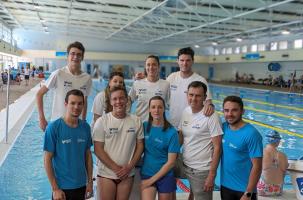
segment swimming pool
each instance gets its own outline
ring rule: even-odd
[[[222,109],[222,100],[226,94],[232,94],[239,95],[244,99],[246,111],[244,117],[255,125],[258,130],[263,134],[272,128],[276,128],[280,130],[283,139],[282,145],[279,147],[281,151],[285,152],[289,157],[297,159],[303,155],[303,125],[302,121],[303,115],[303,96],[265,91],[231,87],[226,87],[215,85],[210,86],[213,96],[213,100],[216,106],[216,110],[220,113]],[[50,199],[51,195],[50,186],[43,167],[43,133],[38,126],[38,114],[36,109],[35,109],[14,145],[0,168],[0,200],[19,200]],[[88,110],[90,112],[93,98],[98,91],[105,87],[106,82],[93,81],[94,90],[88,100]],[[50,114],[52,94],[50,91],[45,98],[45,113]],[[92,113],[88,112],[88,121],[92,120]],[[287,184],[290,184],[289,176],[286,180]],[[128,87],[131,83],[128,80]]]

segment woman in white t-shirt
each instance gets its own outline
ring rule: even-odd
[[[92,108],[92,111],[94,114],[92,127],[98,118],[102,116],[105,113],[111,112],[112,111],[112,107],[109,100],[110,88],[117,87],[125,87],[124,78],[124,76],[122,72],[112,72],[110,75],[109,81],[107,86],[104,90],[100,92],[95,96]]]
[[[168,81],[160,79],[159,76],[160,68],[160,64],[159,57],[154,55],[149,55],[151,56],[148,56],[145,62],[145,66],[146,78],[140,80],[136,80],[133,85],[129,93],[130,99],[131,97],[132,102],[137,101],[136,111],[136,115],[141,118],[142,121],[147,121],[148,119],[148,106],[150,98],[154,96],[161,96],[165,101],[167,104],[169,97],[169,90],[170,90]]]

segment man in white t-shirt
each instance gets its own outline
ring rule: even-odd
[[[170,121],[173,126],[177,128],[179,125],[180,119],[183,111],[188,105],[186,95],[188,86],[191,82],[196,81],[200,81],[204,83],[207,87],[207,94],[206,101],[204,105],[205,107],[204,112],[207,116],[211,115],[214,111],[214,106],[211,101],[212,97],[206,80],[203,77],[192,71],[192,66],[194,62],[194,51],[189,47],[183,48],[178,51],[178,60],[177,60],[180,70],[171,74],[167,77],[167,80],[170,84],[170,92],[169,111]]]
[[[67,58],[68,64],[64,67],[53,72],[50,76],[46,82],[46,84],[41,87],[36,96],[39,115],[39,122],[40,128],[44,131],[48,123],[47,123],[44,112],[43,107],[43,96],[47,93],[49,89],[54,89],[54,98],[53,102],[51,120],[54,120],[58,118],[63,116],[65,112],[64,102],[64,98],[67,92],[73,89],[78,89],[82,91],[85,97],[85,104],[82,113],[82,119],[85,120],[87,111],[87,97],[90,93],[92,85],[92,81],[90,76],[86,73],[81,71],[81,62],[84,57],[85,47],[79,42],[75,42],[70,44],[67,48],[68,57]]]
[[[212,200],[212,192],[214,188],[214,182],[221,153],[221,141],[223,132],[221,127],[221,123],[217,112],[207,117],[204,113],[204,102],[206,98],[207,90],[207,85],[199,81],[195,81],[189,84],[187,92],[187,98],[189,106],[183,112],[179,127],[180,133],[183,139],[183,157],[184,171],[190,183],[191,190],[196,200]]]
[[[128,200],[129,198],[134,180],[135,170],[135,165],[139,160],[143,151],[143,141],[144,137],[143,130],[143,126],[139,117],[126,113],[128,97],[125,88],[119,87],[114,87],[110,93],[110,103],[113,108],[112,112],[105,114],[98,118],[94,126],[93,135],[95,154],[101,162],[98,163],[98,188],[100,199],[111,199]]]

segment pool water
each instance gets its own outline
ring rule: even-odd
[[[233,94],[238,95],[244,98],[246,112],[244,118],[250,120],[259,131],[264,136],[267,131],[273,128],[277,128],[282,131],[282,143],[279,148],[283,152],[290,158],[297,159],[303,155],[303,125],[302,121],[303,115],[303,96],[297,95],[291,95],[280,93],[272,93],[268,91],[253,90],[249,89],[230,87],[224,87],[216,85],[210,85],[213,96],[213,100],[219,115],[222,110],[222,102],[225,96]],[[34,109],[33,113],[13,146],[6,159],[0,167],[0,199],[7,200],[42,200],[51,198],[51,192],[50,185],[46,176],[43,165],[43,141],[44,133],[39,129],[38,114],[37,109]],[[92,94],[88,99],[88,113],[87,120],[91,122],[92,116],[91,109],[94,96],[106,86],[107,82],[102,82],[94,81]],[[49,119],[50,115],[52,96],[52,91],[45,96],[45,111],[48,115],[47,118]],[[285,180],[287,189],[291,187],[291,182],[288,175]],[[128,89],[132,82],[127,81]],[[219,181],[217,176],[216,183],[218,185]],[[179,187],[178,192],[182,191]],[[187,187],[188,183],[184,181]]]

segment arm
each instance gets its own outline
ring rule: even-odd
[[[136,144],[136,146],[134,154],[130,162],[121,168],[117,174],[120,179],[124,179],[128,177],[130,171],[133,169],[140,159],[144,149],[144,144],[143,139],[137,139]]]
[[[94,115],[93,119],[94,123],[95,123],[97,119],[101,117],[101,115],[97,114],[94,113]]]
[[[204,187],[204,191],[212,191],[214,187],[214,181],[216,176],[217,168],[219,163],[222,150],[221,143],[222,145],[222,136],[220,135],[218,136],[212,137],[212,141],[214,149],[212,157],[212,160],[208,176],[205,182]]]
[[[184,138],[181,130],[178,130],[178,138],[180,146],[182,146],[184,141]]]
[[[87,110],[87,98],[89,97],[85,96],[84,101],[84,106],[82,112],[82,120],[86,120]]]
[[[58,186],[55,178],[53,169],[52,164],[53,153],[51,152],[45,151],[44,156],[44,164],[45,170],[52,188],[53,195],[53,199],[56,200],[65,199],[65,195],[64,193]]]
[[[155,175],[146,180],[142,181],[141,188],[142,190],[146,188],[151,186],[154,183],[165,175],[174,167],[177,156],[177,153],[168,153],[168,159],[167,161]]]
[[[86,154],[86,163],[87,179],[88,179],[86,190],[86,198],[90,198],[93,194],[93,181],[92,176],[93,168],[92,155],[90,149],[87,149]]]
[[[262,159],[261,157],[259,158],[251,158],[252,164],[253,165],[249,176],[249,180],[248,185],[246,189],[247,192],[253,192],[259,180],[262,170]],[[244,195],[241,198],[241,200],[251,199]]]
[[[211,99],[207,99],[204,104],[205,107],[203,112],[206,116],[210,116],[215,112],[215,108],[213,103],[212,105],[212,101]]]
[[[42,130],[45,131],[46,125],[47,127],[47,122],[45,118],[43,107],[43,96],[48,92],[48,88],[46,86],[42,86],[39,90],[36,95],[37,106],[39,115],[39,125]]]
[[[121,166],[120,166],[113,161],[104,149],[104,142],[102,142],[94,141],[94,149],[95,155],[99,158],[97,159],[101,160],[104,165],[115,172],[116,174],[119,169],[120,171]]]

